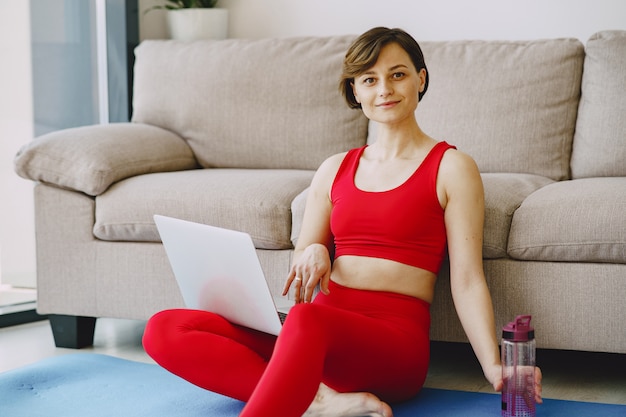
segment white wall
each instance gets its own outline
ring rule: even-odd
[[[13,172],[13,157],[22,145],[28,143],[33,138],[33,123],[29,11],[29,1],[21,1],[0,0],[0,232],[0,279],[2,284],[31,287],[35,285],[36,274],[32,182],[21,179]]]
[[[377,25],[399,27],[408,31],[419,40],[496,39],[510,40],[567,37],[575,37],[584,42],[596,31],[612,29],[626,30],[626,0],[620,0],[388,0],[220,0],[219,6],[230,10],[230,37],[241,38],[281,37],[307,35],[330,35],[352,33],[357,34]],[[147,13],[142,22],[142,38],[166,38],[162,11]],[[159,0],[140,0],[140,6],[144,11],[150,4],[160,4]]]

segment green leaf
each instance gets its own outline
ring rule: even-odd
[[[152,10],[159,9],[173,10],[191,8],[214,8],[219,0],[166,0],[166,4],[162,5],[154,6],[146,10],[144,13],[146,13]]]

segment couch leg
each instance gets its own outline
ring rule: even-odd
[[[54,338],[56,347],[78,349],[93,345],[94,334],[96,321],[95,317],[72,316],[66,315],[52,315],[48,315]]]

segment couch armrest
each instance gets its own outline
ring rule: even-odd
[[[177,171],[196,168],[198,165],[193,153],[185,141],[174,133],[158,127],[137,123],[116,123],[67,129],[43,135],[23,147],[17,154],[14,160],[16,173],[21,177],[79,191],[94,196],[101,194],[114,182],[133,176],[155,172]]]

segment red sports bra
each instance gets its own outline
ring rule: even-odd
[[[446,233],[444,219],[444,212],[440,205],[436,190],[437,175],[442,157],[447,150],[455,147],[440,141],[433,148],[413,174],[401,185],[393,189],[380,192],[369,192],[358,189],[354,182],[355,174],[362,154],[367,146],[350,150],[345,157],[336,175],[331,191],[332,209],[330,223],[335,243],[335,259],[344,255],[353,255],[388,259],[438,273],[445,254],[446,246]]]

